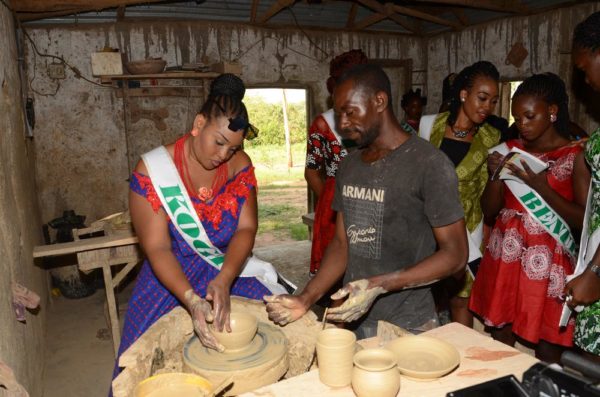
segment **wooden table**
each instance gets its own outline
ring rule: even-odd
[[[523,372],[539,361],[536,358],[516,350],[474,330],[456,323],[451,323],[444,326],[428,331],[423,334],[445,340],[457,348],[460,354],[461,362],[458,368],[448,375],[439,379],[427,382],[414,381],[402,376],[399,397],[444,397],[448,392],[507,375],[512,374],[521,380]],[[342,388],[331,388],[320,382],[317,369],[241,395],[247,397],[267,396],[272,397],[302,396],[313,397],[321,396],[334,397],[350,397],[355,396],[350,386]],[[480,352],[484,349],[491,351],[510,352],[513,356],[487,361],[475,358],[478,348]],[[365,347],[379,347],[379,339],[371,338],[358,342]]]
[[[77,239],[77,235],[81,235],[85,232],[98,231],[87,229],[79,229],[74,233],[75,241],[34,247],[33,257],[37,258],[77,253],[78,267],[84,273],[98,268],[102,269],[105,287],[108,310],[109,315],[107,319],[108,325],[112,335],[114,351],[116,356],[120,341],[120,326],[117,305],[114,290],[127,275],[143,257],[138,246],[138,239],[131,230],[123,231],[116,231],[104,228],[108,235],[83,239]],[[112,278],[111,266],[126,265]]]

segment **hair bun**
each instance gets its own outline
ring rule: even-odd
[[[241,102],[245,94],[245,86],[242,80],[238,76],[228,73],[219,75],[211,84],[210,89],[210,96],[219,96],[223,95],[231,97]]]

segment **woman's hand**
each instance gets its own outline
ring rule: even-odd
[[[228,332],[231,332],[230,321],[230,313],[231,309],[230,302],[230,285],[219,280],[219,276],[210,282],[207,287],[206,300],[212,302],[212,305],[214,317],[213,326],[218,331],[222,333],[224,329]]]
[[[513,164],[507,164],[507,166],[510,170],[511,173],[520,179],[526,184],[539,193],[543,194],[549,187],[547,179],[547,171],[542,171],[536,174],[536,173],[532,171],[525,161],[521,161],[521,165],[523,166],[524,170]]]
[[[185,303],[191,315],[193,324],[194,330],[200,341],[206,347],[222,352],[225,350],[225,347],[219,343],[213,334],[209,330],[207,322],[213,321],[213,313],[210,305],[206,300],[202,299],[191,289],[190,289],[185,292]]]
[[[267,303],[266,308],[270,320],[282,326],[292,322],[303,316],[308,310],[306,303],[302,300],[301,296],[284,294],[282,295],[276,295],[264,296],[263,299]]]
[[[569,307],[573,308],[582,305],[586,306],[591,304],[600,299],[600,278],[588,268],[583,273],[566,284],[565,291],[564,291],[566,295],[571,297],[567,303]]]
[[[494,152],[488,155],[487,163],[488,175],[491,177],[496,171],[502,162],[504,158],[504,156],[495,150]]]

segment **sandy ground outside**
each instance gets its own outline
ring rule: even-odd
[[[52,302],[48,308],[48,316],[45,357],[44,382],[44,397],[105,397],[108,393],[114,362],[114,357],[111,339],[105,318],[105,292],[101,288],[93,296],[76,300],[67,299],[61,296],[51,298]],[[308,268],[310,253],[310,241],[300,241],[274,245],[270,244],[264,247],[255,249],[255,254],[262,259],[272,262],[283,275],[301,288],[308,279]],[[133,284],[133,281],[118,293],[119,311],[122,319]]]

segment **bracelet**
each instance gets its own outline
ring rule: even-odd
[[[598,277],[600,277],[600,266],[595,264],[592,264],[590,263],[591,266],[589,266],[590,270]]]

